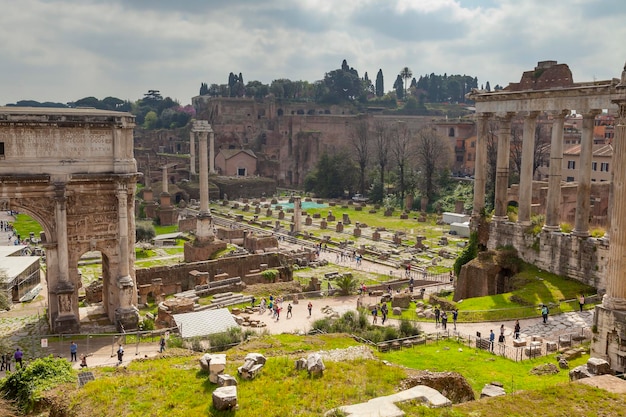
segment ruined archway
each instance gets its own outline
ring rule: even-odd
[[[79,331],[78,290],[81,284],[77,266],[80,256],[87,251],[100,250],[103,259],[102,270],[104,283],[103,304],[108,317],[119,328],[132,329],[137,327],[138,317],[136,306],[137,294],[134,273],[134,197],[138,173],[133,155],[133,138],[134,116],[125,113],[87,109],[59,109],[0,107],[0,147],[4,152],[0,157],[0,199],[3,206],[29,214],[44,228],[45,242],[41,242],[46,252],[46,278],[48,285],[48,319],[52,331],[56,333],[71,333]]]

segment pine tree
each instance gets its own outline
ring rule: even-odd
[[[378,73],[377,74],[375,88],[375,93],[377,97],[382,97],[384,94],[384,82],[382,69],[379,69]]]

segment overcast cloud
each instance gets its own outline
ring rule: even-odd
[[[152,88],[187,105],[197,93],[201,83],[227,83],[229,72],[242,73],[245,81],[257,80],[268,83],[277,78],[313,81],[322,79],[325,72],[338,68],[344,58],[363,76],[366,71],[372,80],[381,67],[385,78],[385,89],[389,90],[402,67],[408,66],[416,77],[425,74],[465,74],[478,77],[479,84],[504,85],[518,81],[523,71],[532,69],[538,61],[551,60],[569,64],[575,81],[589,81],[619,77],[626,59],[626,1],[615,0],[258,0],[0,0],[0,105],[23,100],[66,102],[89,96],[101,99],[112,96],[135,101]]]

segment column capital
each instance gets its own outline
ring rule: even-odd
[[[514,112],[499,112],[495,114],[498,121],[509,121],[518,113]]]
[[[527,119],[533,119],[538,117],[541,113],[541,111],[528,111],[524,112],[521,112],[520,115]]]
[[[598,115],[602,113],[602,110],[600,109],[589,109],[582,113],[583,119],[588,118],[594,118]]]
[[[197,132],[208,133],[213,132],[211,125],[205,120],[193,120],[192,125],[192,132]]]
[[[476,113],[475,116],[478,119],[487,119],[492,117],[494,113],[490,112],[478,112],[480,113]]]

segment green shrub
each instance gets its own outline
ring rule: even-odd
[[[459,277],[462,266],[474,259],[478,253],[478,236],[476,232],[472,232],[470,235],[469,243],[455,261],[453,267],[455,275]]]
[[[568,223],[561,223],[560,225],[560,229],[562,233],[571,233],[573,229],[572,225]]]
[[[261,276],[268,282],[275,282],[279,274],[279,271],[275,269],[269,269],[262,272],[261,271]]]
[[[0,381],[0,392],[4,398],[14,399],[21,412],[27,413],[33,409],[42,392],[64,382],[74,382],[76,377],[70,363],[66,359],[50,357],[36,359],[26,366],[13,373],[9,373],[5,379]]]
[[[419,326],[410,320],[402,319],[400,322],[399,329],[400,337],[405,338],[403,337],[408,337],[418,335],[422,332]]]
[[[234,345],[241,343],[242,339],[242,331],[240,327],[234,327],[225,332],[208,335],[208,339],[210,343],[211,349],[213,351],[222,351],[228,349]]]

